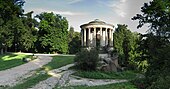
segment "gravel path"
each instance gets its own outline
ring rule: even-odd
[[[81,85],[88,86],[92,86],[105,85],[115,83],[127,82],[127,80],[120,80],[106,79],[93,79],[81,78],[79,79],[74,77],[70,77],[70,81],[68,82],[68,86],[77,86]]]
[[[75,64],[71,64],[64,66],[60,68],[49,71],[48,74],[52,75],[53,76],[45,80],[40,82],[31,88],[28,89],[52,89],[57,86],[60,89],[64,89],[62,88],[66,89],[63,87],[76,86],[81,85],[90,86],[105,85],[114,83],[127,82],[127,80],[117,80],[113,79],[115,80],[111,79],[91,79],[83,78],[71,75],[72,74],[76,71],[70,70],[68,70],[68,68],[73,66]]]
[[[28,89],[52,89],[57,86],[59,87],[57,88],[62,88],[70,86],[84,85],[89,86],[105,85],[113,83],[127,82],[127,80],[119,80],[101,79],[91,79],[83,78],[71,75],[72,74],[75,72],[72,70],[67,70],[71,67],[75,65],[73,64],[69,64],[60,68],[49,71],[48,74],[53,76],[45,80],[40,82],[31,88]],[[33,75],[35,72],[34,70],[41,68],[44,65],[48,63],[52,60],[52,57],[49,57],[49,55],[37,55],[38,57],[38,59],[36,59],[30,62],[13,68],[2,71],[0,71],[0,86],[7,86],[11,87],[23,81],[23,79],[27,78]]]
[[[38,56],[38,58],[25,64],[9,69],[2,71],[0,71],[0,86],[13,86],[20,82],[25,78],[29,77],[30,76],[34,73],[34,69],[35,70],[42,67],[44,65],[48,63],[52,60],[52,57],[44,56]]]
[[[69,64],[67,65],[57,69],[52,70],[47,73],[50,75],[51,75],[53,76],[45,80],[40,82],[31,88],[28,89],[51,89],[55,87],[57,85],[64,86],[68,80],[68,79],[70,75],[71,74],[75,71],[69,70],[67,69],[71,67],[75,65],[73,64]]]

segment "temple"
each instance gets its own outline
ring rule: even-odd
[[[95,20],[90,22],[86,24],[84,24],[80,26],[81,30],[81,45],[84,47],[105,47],[105,46],[109,47],[113,47],[113,39],[114,25],[106,23],[97,19]]]

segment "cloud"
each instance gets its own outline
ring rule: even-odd
[[[48,13],[52,12],[56,14],[67,15],[65,16],[70,16],[83,15],[87,15],[87,13],[76,12],[66,11],[62,11],[50,10],[37,8],[35,9],[34,10],[34,11],[36,14],[44,12],[50,12]]]
[[[74,4],[82,1],[84,0],[69,0],[68,3],[69,4]]]
[[[120,0],[121,3],[123,3],[127,1],[128,0]]]
[[[125,12],[126,4],[124,3],[128,0],[119,0],[115,1],[112,1],[107,4],[108,7],[112,8],[112,9],[115,13],[121,17],[124,17],[128,14]]]

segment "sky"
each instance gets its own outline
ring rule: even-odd
[[[63,15],[61,16],[66,17],[69,23],[69,27],[72,26],[74,27],[75,31],[79,31],[80,33],[80,25],[87,23],[96,19],[98,19],[107,23],[112,24],[116,27],[117,27],[117,24],[126,24],[130,30],[134,32],[145,33],[148,28],[145,25],[143,28],[139,29],[137,29],[138,21],[132,21],[131,18],[137,14],[140,13],[141,8],[145,2],[146,3],[147,3],[152,0],[25,0],[26,2],[24,6],[25,13],[32,11],[34,11],[34,16],[43,12],[54,12],[52,13]]]

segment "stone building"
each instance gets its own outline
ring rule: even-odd
[[[90,22],[86,24],[84,24],[80,26],[81,30],[81,43],[83,47],[106,47],[104,46],[112,47],[113,45],[113,39],[114,25],[106,23],[97,19],[95,20]]]

